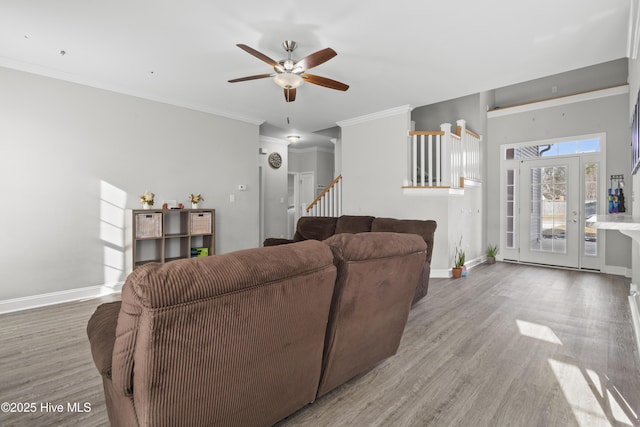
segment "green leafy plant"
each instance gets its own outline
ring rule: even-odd
[[[464,266],[465,262],[465,256],[466,258],[465,251],[464,251],[457,247],[456,246],[455,263],[455,268],[461,268]]]
[[[491,257],[495,258],[498,252],[498,247],[497,245],[493,245],[489,244],[487,248],[487,257]]]

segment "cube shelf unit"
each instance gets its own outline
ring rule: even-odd
[[[189,258],[195,256],[210,256],[215,254],[215,209],[136,209],[131,211],[131,234],[131,242],[130,247],[132,264],[130,269],[134,269],[146,263],[153,262],[165,263],[173,260]]]

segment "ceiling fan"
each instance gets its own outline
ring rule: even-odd
[[[230,83],[273,77],[275,83],[284,89],[284,94],[286,102],[291,102],[295,101],[296,95],[296,89],[306,82],[332,89],[346,91],[349,87],[348,85],[328,78],[306,73],[306,71],[323,63],[336,56],[337,54],[332,48],[326,48],[311,54],[298,61],[292,59],[291,54],[297,46],[296,41],[288,41],[283,42],[283,46],[288,55],[286,60],[276,61],[256,50],[244,44],[237,44],[238,47],[273,67],[275,73],[255,75],[229,80]]]

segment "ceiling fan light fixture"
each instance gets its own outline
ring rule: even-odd
[[[304,79],[300,75],[289,72],[286,72],[278,74],[274,77],[274,82],[279,86],[284,89],[294,89],[300,87],[304,83]]]
[[[291,143],[295,143],[299,141],[301,137],[297,135],[290,135],[285,138]]]

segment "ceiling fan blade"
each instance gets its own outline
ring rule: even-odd
[[[274,74],[262,74],[258,75],[255,75],[229,80],[227,81],[231,83],[260,79],[274,76]]]
[[[349,85],[324,77],[303,73],[302,76],[305,80],[307,82],[314,84],[332,89],[338,90],[345,91],[349,88]]]
[[[296,67],[301,67],[302,70],[307,70],[319,65],[323,63],[336,56],[337,54],[333,49],[329,48],[324,49],[316,52],[307,56],[296,63]]]
[[[242,49],[248,53],[270,65],[273,67],[280,67],[280,66],[277,61],[276,61],[271,58],[252,48],[244,44],[238,44],[235,46],[237,46]]]
[[[296,89],[294,88],[286,89],[285,87],[284,92],[284,94],[286,102],[291,102],[295,101],[296,95]]]

